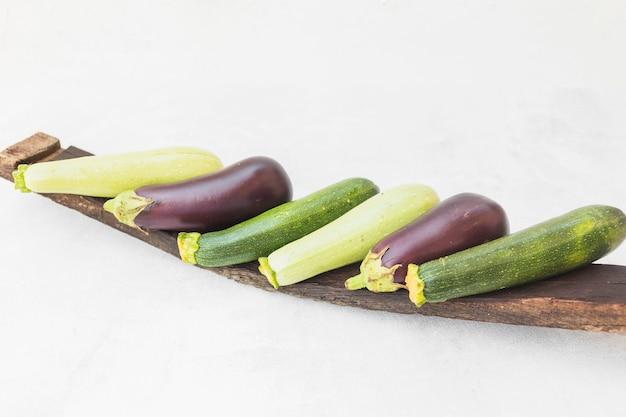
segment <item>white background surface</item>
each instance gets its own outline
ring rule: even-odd
[[[310,1],[71,1],[1,0],[0,5],[0,148],[42,131],[60,138],[64,146],[74,145],[101,154],[180,144],[204,147],[218,154],[226,164],[260,153],[278,159],[290,173],[296,198],[349,176],[367,176],[383,188],[410,182],[426,183],[436,189],[442,199],[462,191],[480,192],[500,202],[507,210],[513,231],[587,204],[600,203],[626,208],[623,180],[626,169],[626,3],[619,1]],[[190,266],[143,243],[37,195],[21,195],[7,182],[0,184],[2,242],[0,278],[0,414],[4,416],[123,416],[160,415],[359,416],[486,416],[623,415],[626,384],[626,335],[502,325],[364,311],[299,299],[247,287]],[[602,261],[626,266],[626,246],[621,246]]]

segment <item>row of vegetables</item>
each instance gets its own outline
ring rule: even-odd
[[[181,260],[210,268],[258,261],[260,271],[275,288],[298,283],[328,271],[360,262],[360,273],[344,282],[348,290],[367,289],[374,292],[408,291],[410,301],[417,305],[493,291],[550,277],[592,263],[618,247],[626,238],[626,216],[619,208],[603,205],[585,206],[511,234],[505,210],[496,202],[480,194],[462,193],[441,201],[432,187],[412,183],[381,191],[375,183],[366,178],[348,178],[294,201],[290,177],[278,162],[268,157],[250,157],[227,167],[212,153],[198,148],[175,147],[162,149],[19,165],[14,173],[15,188],[25,192],[75,194],[108,198],[103,207],[121,222],[144,231],[152,229],[176,231]]]

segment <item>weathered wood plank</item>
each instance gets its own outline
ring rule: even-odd
[[[366,290],[348,291],[343,286],[344,280],[358,272],[358,265],[352,265],[326,273],[301,283],[274,290],[257,270],[256,262],[231,267],[209,268],[214,272],[238,282],[268,291],[277,291],[292,296],[358,308],[404,314],[418,314],[479,321],[584,330],[626,333],[626,266],[596,264],[546,280],[506,290],[434,304],[428,304],[418,309],[409,302],[405,291],[377,295]],[[141,240],[174,256],[179,257],[175,233],[156,231],[145,233],[119,223],[114,217],[102,209],[104,199],[73,195],[53,194],[42,195]],[[0,176],[12,182],[11,172],[20,163],[29,163],[50,159],[62,159],[88,155],[86,151],[73,147],[62,149],[57,139],[43,133],[38,133],[4,150],[0,155]]]
[[[43,133],[36,133],[36,134],[3,150],[0,154],[0,176],[8,180],[13,181],[12,172],[19,164],[40,161],[51,158],[62,151],[59,140]]]

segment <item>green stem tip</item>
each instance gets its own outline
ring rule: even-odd
[[[196,232],[182,232],[178,234],[177,241],[180,256],[183,262],[190,264],[195,264],[197,263],[195,255],[199,248],[199,244],[198,241],[201,235],[200,233]]]
[[[276,274],[269,264],[268,257],[262,257],[258,259],[259,265],[259,271],[267,278],[269,283],[277,290],[280,286],[276,277]]]
[[[26,186],[25,176],[24,178],[25,173],[29,166],[28,164],[18,164],[17,169],[12,172],[12,174],[15,184],[13,188],[20,191],[23,193],[28,193],[32,191]]]
[[[367,286],[367,275],[363,273],[361,273],[357,275],[350,278],[346,280],[344,284],[347,289],[352,290],[356,290],[364,288],[368,287]]]

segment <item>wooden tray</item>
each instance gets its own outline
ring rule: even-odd
[[[395,293],[377,294],[365,290],[349,291],[344,288],[344,280],[358,272],[358,264],[332,271],[298,284],[275,290],[257,270],[256,262],[231,267],[209,268],[214,272],[238,282],[268,291],[276,291],[293,296],[347,306],[406,314],[418,314],[479,321],[571,329],[626,333],[626,266],[594,264],[581,269],[546,280],[510,289],[433,304],[427,304],[419,309],[409,302],[407,292],[399,291]],[[44,133],[38,133],[0,152],[0,176],[13,182],[11,173],[19,163],[30,163],[54,159],[66,159],[90,154],[75,147],[61,148],[59,140]],[[113,216],[102,209],[104,199],[62,194],[41,194],[46,197],[146,242],[174,256],[179,257],[175,233],[152,231],[145,233],[119,223]]]

